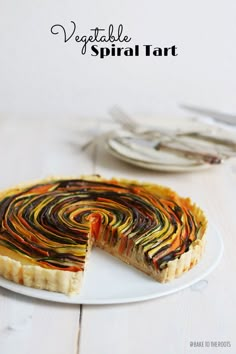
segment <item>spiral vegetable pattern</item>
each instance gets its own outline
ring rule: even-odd
[[[155,185],[141,184],[134,182],[122,180],[94,180],[78,179],[62,180],[58,179],[29,186],[8,193],[0,199],[0,247],[11,250],[24,257],[33,259],[36,264],[49,269],[59,269],[73,271],[83,270],[90,238],[98,245],[105,244],[114,249],[120,254],[138,259],[158,270],[162,270],[168,262],[177,258],[187,251],[192,243],[204,234],[205,226],[204,219],[195,212],[190,200],[179,197],[176,193],[166,188]]]

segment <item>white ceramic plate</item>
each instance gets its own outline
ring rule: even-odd
[[[175,158],[174,155],[163,151],[158,153],[157,160],[155,161],[145,160],[145,156],[143,156],[139,153],[128,149],[123,146],[118,147],[118,146],[114,144],[114,141],[110,140],[106,146],[107,149],[112,155],[121,160],[136,166],[152,170],[170,172],[188,172],[205,169],[211,167],[211,165],[188,159],[186,159],[180,163],[178,157]],[[158,157],[159,155],[159,163],[158,161]],[[166,163],[163,162],[165,159]]]
[[[195,159],[184,156],[162,149],[158,150],[154,149],[150,141],[144,139],[143,142],[136,136],[128,132],[121,129],[116,131],[111,135],[106,138],[105,146],[110,153],[117,158],[133,165],[147,169],[170,172],[188,172],[205,169],[215,165],[205,163],[197,158]],[[229,134],[228,130],[206,123],[194,120],[184,118],[182,119],[162,119],[158,120],[159,127],[153,126],[154,131],[156,129],[160,131],[167,132],[167,135],[174,132],[182,133],[193,132],[200,132],[209,136],[222,139],[235,141],[236,138],[234,133]],[[184,146],[190,149],[191,145],[195,151],[197,143],[198,151],[203,151],[214,155],[218,154],[222,157],[224,162],[229,157],[235,156],[235,147],[215,143],[202,139],[194,140],[194,138],[181,136],[182,141],[179,146]],[[145,128],[151,130],[151,126]]]
[[[0,278],[0,286],[20,294],[36,298],[57,302],[72,304],[111,304],[135,302],[156,298],[174,293],[192,285],[207,276],[217,265],[223,253],[223,242],[217,230],[214,226],[210,225],[207,232],[207,240],[206,251],[200,263],[188,272],[177,279],[169,283],[161,284],[137,270],[132,268],[101,250],[97,249],[93,249],[84,279],[83,286],[81,294],[71,297],[62,294],[30,288],[14,283],[3,278]]]

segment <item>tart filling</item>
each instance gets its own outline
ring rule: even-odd
[[[88,253],[93,243],[126,262],[142,270],[160,281],[168,281],[181,274],[192,267],[200,259],[204,245],[204,237],[207,221],[201,210],[191,203],[190,199],[179,197],[176,193],[165,187],[149,184],[141,184],[135,181],[111,179],[107,180],[94,176],[77,179],[53,179],[36,183],[32,185],[17,188],[4,192],[0,196],[0,273],[7,278],[30,286],[68,293],[78,292]],[[29,275],[30,281],[24,282],[24,271],[35,272],[43,271],[42,280],[40,274]],[[71,279],[66,286],[59,285],[60,281],[51,278],[64,276]],[[9,271],[8,267],[15,268],[14,275]]]

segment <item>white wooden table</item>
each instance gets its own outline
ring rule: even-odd
[[[7,354],[134,354],[153,353],[176,354],[203,353],[236,354],[235,338],[236,318],[235,302],[236,296],[235,274],[236,222],[235,210],[236,194],[236,162],[199,172],[182,174],[171,174],[154,172],[136,168],[117,160],[100,148],[92,149],[87,152],[81,152],[77,145],[88,129],[95,131],[104,127],[105,123],[97,120],[83,120],[58,121],[21,119],[21,120],[0,119],[1,136],[0,141],[0,187],[4,188],[22,181],[42,178],[49,175],[74,175],[98,173],[107,177],[118,176],[150,181],[170,186],[183,195],[189,196],[205,210],[210,221],[216,225],[223,237],[225,246],[224,256],[216,270],[207,277],[206,281],[169,296],[149,301],[131,304],[98,306],[68,305],[33,299],[0,288],[0,354]],[[231,347],[190,347],[190,341],[231,341]]]

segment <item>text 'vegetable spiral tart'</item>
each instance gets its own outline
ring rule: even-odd
[[[163,282],[169,281],[177,277],[197,263],[201,257],[204,248],[206,227],[207,221],[202,211],[187,198],[181,198],[173,191],[168,188],[148,183],[143,184],[133,181],[114,179],[107,180],[97,176],[91,176],[78,179],[51,179],[40,181],[30,185],[20,186],[0,193],[0,274],[7,279],[32,287],[71,294],[79,292],[88,254],[93,244],[105,250],[118,258],[150,275],[158,281]]]

